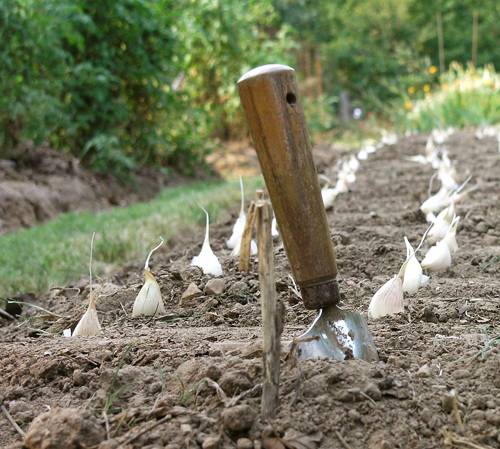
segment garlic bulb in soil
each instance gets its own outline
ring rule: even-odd
[[[455,217],[452,222],[443,240],[447,245],[451,256],[453,256],[458,250],[458,245],[456,239],[456,232],[458,224],[460,217]]]
[[[101,325],[100,325],[97,313],[95,296],[93,291],[92,272],[92,265],[93,247],[95,236],[95,231],[92,235],[90,249],[89,272],[89,286],[90,290],[89,295],[89,304],[87,309],[78,323],[73,332],[72,336],[94,336],[101,333]]]
[[[98,317],[96,307],[96,303],[95,298],[93,293],[90,293],[89,298],[89,304],[87,309],[74,330],[72,336],[95,336],[101,334],[101,326]]]
[[[426,200],[422,204],[420,207],[421,211],[426,215],[432,212],[432,213],[445,207],[449,204],[451,191],[447,187],[442,186],[440,190],[435,194],[431,196]]]
[[[348,186],[346,181],[344,180],[346,179],[341,179],[339,178],[336,183],[335,188],[336,189],[338,193],[344,193],[348,191]]]
[[[369,154],[375,153],[377,151],[378,147],[372,144],[367,144],[361,149],[363,149]]]
[[[357,154],[357,158],[360,160],[366,160],[368,157],[368,153],[363,147]]]
[[[440,240],[444,238],[448,231],[455,215],[455,210],[454,203],[452,203],[440,212],[434,220],[432,226],[429,231],[428,236],[428,241],[431,243],[435,243]]]
[[[273,216],[271,227],[271,234],[273,238],[278,237],[279,237],[279,230],[278,230],[276,218]]]
[[[238,257],[240,255],[241,249],[241,238],[240,241],[236,247],[232,250],[231,255],[231,256],[236,257]],[[252,255],[256,255],[257,253],[257,245],[255,241],[255,240],[252,239],[250,245],[250,254]]]
[[[423,274],[421,266],[416,257],[415,252],[412,247],[406,236],[404,237],[407,253],[407,258],[406,265],[404,269],[403,284],[403,291],[407,293],[412,294],[416,293],[420,287],[425,285],[429,282],[429,277]]]
[[[162,315],[166,313],[165,307],[162,298],[160,288],[156,280],[149,267],[149,261],[152,254],[163,245],[164,241],[160,236],[160,243],[150,251],[145,262],[144,273],[144,283],[135,300],[133,306],[132,317]]]
[[[425,218],[428,223],[434,223],[434,222],[436,219],[436,217],[434,213],[432,212],[430,212],[426,214]]]
[[[334,202],[339,193],[337,189],[336,188],[332,188],[326,187],[321,190],[321,191],[323,202],[325,209],[329,209],[333,207]]]
[[[443,239],[429,249],[426,254],[421,264],[422,268],[431,272],[439,272],[446,271],[451,265],[451,256],[450,251],[447,244]]]
[[[349,160],[349,168],[354,172],[355,172],[359,169],[360,165],[360,164],[356,156],[351,156]]]
[[[226,244],[229,249],[234,249],[238,245],[239,245],[243,234],[246,222],[246,216],[244,206],[244,190],[242,178],[240,176],[240,187],[241,203],[240,212],[238,217],[233,227],[231,237],[227,240]]]
[[[381,141],[384,145],[393,145],[397,143],[398,138],[396,134],[392,133],[388,133],[384,132]]]
[[[455,179],[456,174],[453,168],[449,166],[442,162],[438,170],[438,176],[443,186],[450,190],[454,190],[459,186]]]
[[[210,246],[209,239],[209,216],[207,211],[202,208],[202,209],[206,215],[206,228],[204,241],[199,255],[192,258],[191,266],[196,266],[202,269],[203,273],[206,274],[216,276],[220,276],[223,274],[222,267],[217,257],[213,252]]]
[[[135,300],[133,307],[132,317],[145,316],[164,315],[166,312],[162,298],[160,288],[153,274],[148,270],[144,270],[144,283]]]
[[[388,281],[375,293],[370,302],[368,310],[368,317],[375,319],[380,318],[384,316],[403,312],[404,309],[403,304],[403,284],[400,276],[396,275]]]

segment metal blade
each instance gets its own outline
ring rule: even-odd
[[[378,361],[378,355],[371,334],[363,317],[358,313],[344,310],[336,306],[332,306],[321,310],[308,330],[298,338],[298,357],[302,359],[321,358],[332,358],[341,361],[354,358],[370,361]]]

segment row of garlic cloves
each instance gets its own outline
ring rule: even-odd
[[[378,318],[388,315],[403,312],[404,308],[403,293],[415,294],[419,288],[426,285],[429,281],[429,276],[424,274],[424,270],[428,273],[437,273],[447,270],[451,265],[453,257],[458,250],[456,234],[460,217],[456,216],[455,207],[456,202],[464,198],[465,193],[460,193],[470,179],[470,175],[461,186],[455,180],[456,173],[446,151],[441,150],[441,155],[427,153],[426,162],[437,161],[435,165],[437,176],[441,183],[441,190],[436,194],[431,196],[422,204],[421,209],[430,224],[415,251],[405,235],[404,239],[406,248],[406,259],[398,274],[385,283],[375,294],[372,298],[368,309],[368,315],[372,318]],[[433,132],[430,137],[426,146],[426,152],[431,147],[437,154],[438,150],[434,145],[428,143],[437,140],[441,145],[451,134],[451,129],[441,133]],[[434,245],[429,248],[420,264],[417,258],[416,254],[426,239]],[[433,214],[439,210],[438,216]]]

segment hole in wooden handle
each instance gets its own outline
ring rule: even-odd
[[[292,92],[288,92],[286,95],[286,99],[287,103],[291,105],[295,104],[297,100],[295,94]]]

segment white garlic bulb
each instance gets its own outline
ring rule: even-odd
[[[404,308],[403,303],[403,287],[401,279],[399,275],[396,275],[388,281],[375,293],[370,302],[368,310],[368,317],[376,319],[384,316],[403,312]]]
[[[215,276],[220,276],[223,274],[222,267],[217,257],[213,252],[210,246],[209,239],[209,216],[207,211],[204,208],[203,210],[206,215],[206,228],[204,241],[200,252],[198,256],[193,257],[191,264],[191,266],[196,266],[202,269],[203,273]]]
[[[447,270],[451,265],[451,256],[450,251],[447,244],[443,239],[435,245],[430,248],[427,252],[421,264],[422,268],[432,272],[441,272]]]

